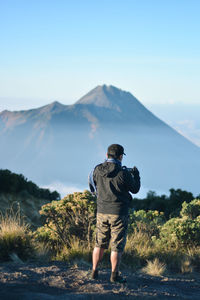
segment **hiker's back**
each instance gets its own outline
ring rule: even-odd
[[[129,192],[129,188],[127,184],[127,177],[129,176],[128,171],[124,170],[121,166],[115,163],[109,162],[106,161],[95,168],[93,176],[97,191],[97,212],[99,213],[120,215],[124,215],[128,214],[129,203],[132,198]]]

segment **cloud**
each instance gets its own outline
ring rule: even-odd
[[[195,121],[193,120],[185,119],[187,120],[180,120],[176,122],[171,123],[171,126],[175,129],[181,134],[198,146],[200,146],[200,128],[198,127],[197,126]]]
[[[192,130],[196,129],[195,128],[195,124],[194,120],[180,120],[182,121],[178,121],[177,124],[184,127],[185,128]]]
[[[52,191],[56,190],[60,194],[62,198],[67,195],[76,192],[81,192],[89,188],[87,186],[83,186],[72,183],[65,184],[61,182],[55,181],[48,185],[43,186],[43,188],[47,188],[51,190]]]

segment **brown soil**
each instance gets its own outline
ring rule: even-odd
[[[123,273],[127,279],[127,283],[123,285],[119,284],[112,284],[109,282],[110,270],[106,269],[99,270],[99,281],[94,281],[90,279],[90,266],[82,264],[81,266],[70,266],[63,262],[53,262],[45,264],[31,263],[26,264],[8,263],[0,264],[0,299],[13,300],[17,299],[22,300],[46,300],[44,299],[55,300],[82,299],[145,299],[178,299],[195,300],[200,299],[200,274],[195,274],[184,276],[155,277],[137,273],[133,273],[129,271]]]

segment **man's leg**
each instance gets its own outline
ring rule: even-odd
[[[112,270],[111,274],[110,281],[116,283],[114,282],[125,283],[126,281],[127,280],[120,275],[119,274],[119,267],[122,255],[122,252],[112,251],[111,254],[111,262]]]
[[[110,259],[111,261],[112,271],[110,279],[111,282],[118,282],[123,283],[126,281],[123,277],[119,275],[119,268],[122,255],[124,247],[125,247],[127,230],[128,221],[128,217],[126,216],[114,215],[110,217],[111,229],[111,255]]]
[[[103,256],[104,250],[105,249],[107,249],[109,245],[110,231],[110,227],[108,221],[107,215],[105,214],[103,214],[97,213],[96,235],[96,240],[95,247],[93,251],[93,262],[92,279],[98,279],[98,272],[97,268],[99,263]]]
[[[111,255],[110,257],[112,269],[112,273],[114,272],[118,272],[119,270],[120,261],[121,261],[122,252],[111,251]]]
[[[99,263],[103,256],[104,250],[104,248],[95,247],[93,251],[93,270],[94,272],[97,268]]]

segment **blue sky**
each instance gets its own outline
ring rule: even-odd
[[[16,106],[28,108],[48,103],[55,100],[68,104],[77,100],[91,89],[100,84],[111,84],[128,91],[135,95],[143,104],[148,105],[152,103],[186,103],[195,104],[200,103],[200,91],[199,87],[200,71],[200,41],[199,37],[200,27],[200,1],[196,0],[120,0],[72,0],[39,0],[0,0],[0,39],[1,43],[0,52],[0,109],[16,109]]]
[[[199,120],[200,104],[200,91],[199,87],[200,75],[200,0],[194,0],[30,0],[0,0],[0,111],[5,109],[14,110],[27,109],[44,105],[56,100],[64,104],[72,104],[91,89],[100,84],[111,84],[121,89],[129,91],[158,116],[195,143],[200,146],[200,124]]]

